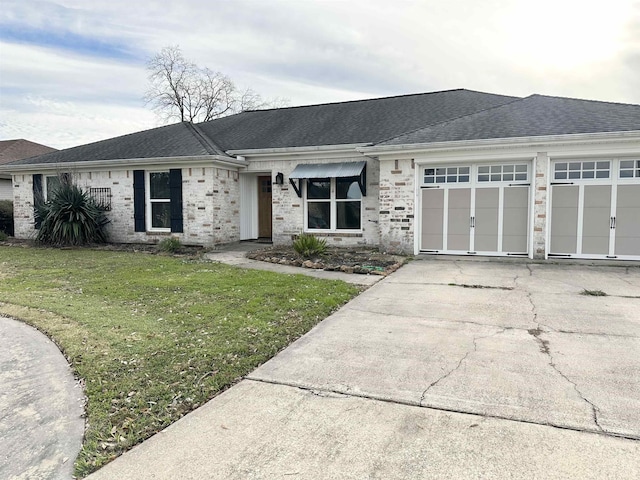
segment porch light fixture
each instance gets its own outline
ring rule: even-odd
[[[284,181],[284,176],[282,172],[278,172],[275,177],[275,183],[278,185],[283,185]]]

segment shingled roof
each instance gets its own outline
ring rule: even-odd
[[[225,151],[232,150],[368,143],[373,143],[411,130],[513,101],[516,97],[491,94],[460,89],[455,90],[355,101],[266,110],[250,111],[194,125],[186,122],[166,126],[75,147],[22,161],[11,163],[15,165],[142,158],[177,157],[200,155],[225,155]]]
[[[12,162],[11,165],[42,164],[123,159],[173,157],[216,155],[227,156],[215,143],[201,133],[197,127],[188,122],[182,122],[96,142],[50,153],[36,157]]]
[[[277,109],[250,111],[194,125],[186,122],[156,128],[13,162],[10,165],[52,164],[85,161],[202,156],[226,156],[226,152],[294,147],[360,144],[375,144],[385,146],[439,142],[640,130],[640,106],[537,95],[521,98],[460,89],[437,92]]]
[[[431,126],[403,134],[378,144],[388,145],[418,144],[467,140],[494,139],[608,132],[640,131],[640,105],[615,103],[536,95],[532,95],[523,99]]]
[[[15,139],[13,140],[8,140],[0,141],[0,165],[22,159],[44,154],[49,152],[56,151],[56,149],[40,144],[23,139]]]
[[[275,148],[373,143],[413,130],[514,101],[517,97],[504,96],[461,89],[363,100],[266,110],[249,111],[197,125],[210,137],[214,139],[225,151]]]

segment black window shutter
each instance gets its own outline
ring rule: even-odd
[[[171,226],[171,231],[179,233],[183,232],[182,193],[182,174],[181,169],[170,169],[169,176],[170,198]]]
[[[133,173],[134,201],[134,230],[137,232],[142,232],[146,231],[145,218],[145,185],[144,170],[134,170]]]
[[[42,174],[33,174],[33,194],[34,216],[34,226],[36,229],[40,229],[42,219],[38,215],[37,211],[38,207],[44,203],[43,186],[42,178]]]

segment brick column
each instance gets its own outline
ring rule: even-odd
[[[533,213],[534,217],[533,246],[533,259],[544,259],[546,254],[547,248],[546,242],[548,225],[547,219],[548,182],[549,158],[546,152],[538,152],[535,161],[535,170],[532,184],[535,193]]]

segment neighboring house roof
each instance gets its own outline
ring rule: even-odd
[[[415,144],[469,140],[492,139],[609,132],[640,131],[640,105],[615,103],[536,95],[532,95],[523,99],[500,106],[404,134],[380,143],[379,145],[392,145]]]
[[[50,153],[33,158],[13,162],[12,165],[40,164],[123,159],[219,155],[226,155],[215,143],[201,133],[197,127],[188,122],[183,122],[95,142]]]
[[[362,100],[266,110],[249,111],[199,124],[202,131],[215,140],[225,151],[276,148],[374,143],[413,130],[514,101],[519,97],[490,94],[462,89]]]
[[[56,149],[43,145],[23,139],[16,139],[14,140],[8,140],[0,141],[0,165],[8,163],[13,161],[31,157],[44,154],[49,152],[56,151]]]

